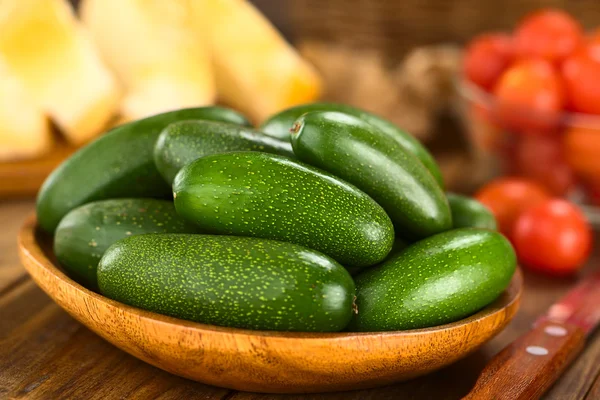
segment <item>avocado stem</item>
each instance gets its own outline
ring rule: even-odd
[[[295,122],[291,129],[290,130],[291,135],[298,134],[302,126],[302,123],[298,122]]]

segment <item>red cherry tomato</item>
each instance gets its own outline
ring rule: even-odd
[[[551,9],[547,9],[530,14],[523,19],[518,26],[515,32],[515,49],[517,56],[524,58],[535,57],[543,58],[553,63],[560,62],[563,60],[579,47],[583,39],[583,30],[580,24],[566,12],[559,10]]]
[[[586,51],[589,56],[596,61],[600,63],[600,29],[597,29],[588,36],[585,45],[584,51]]]
[[[476,193],[475,198],[488,207],[492,212],[496,218],[500,231],[510,238],[513,227],[515,222],[522,212],[550,198],[550,196],[544,188],[532,181],[524,179],[514,178],[502,178],[494,181],[485,186]]]
[[[536,270],[557,275],[568,275],[577,271],[587,259],[590,253],[592,238],[591,228],[580,210],[570,202],[559,199],[553,199],[542,203],[526,211],[518,218],[513,231],[513,241],[520,261],[526,266]]]
[[[497,101],[497,118],[504,126],[511,130],[524,133],[545,134],[552,131],[558,127],[559,118],[564,105],[564,90],[561,78],[552,65],[546,61],[539,59],[520,60],[504,72],[494,89]]]
[[[471,41],[466,50],[464,61],[464,70],[467,77],[470,81],[487,90],[491,89],[502,73],[510,63],[513,56],[512,41],[508,35],[497,33],[485,34],[477,37]]]
[[[562,71],[566,92],[567,102],[572,110],[584,113],[600,114],[600,61],[596,61],[588,54],[584,51],[580,51],[565,60],[562,67]]]
[[[570,167],[584,180],[600,182],[600,125],[597,129],[573,127],[566,131],[563,141],[563,144],[566,160]]]
[[[573,188],[575,181],[575,177],[572,170],[565,160],[562,143],[559,137],[555,136],[530,136],[522,136],[517,145],[515,153],[515,173],[521,176],[532,179],[542,185],[551,193],[557,196],[564,196]]]

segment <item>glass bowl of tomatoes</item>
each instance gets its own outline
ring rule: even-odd
[[[590,206],[600,206],[600,30],[588,34],[573,17],[561,10],[545,9],[526,16],[512,33],[487,33],[474,38],[466,48],[461,72],[457,84],[468,132],[478,153],[489,167],[488,174],[492,176],[519,176],[536,181],[555,196],[568,197]],[[586,212],[594,214],[595,208],[587,207]]]

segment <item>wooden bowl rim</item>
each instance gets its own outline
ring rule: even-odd
[[[34,261],[38,268],[42,268],[55,279],[68,286],[80,295],[119,309],[132,314],[143,320],[148,320],[162,325],[182,327],[194,330],[201,334],[223,334],[244,336],[271,337],[294,340],[301,339],[321,339],[344,340],[369,336],[392,337],[430,335],[461,328],[467,325],[479,322],[504,311],[514,305],[521,298],[523,277],[521,271],[517,269],[509,285],[500,297],[492,303],[473,315],[455,322],[427,328],[398,331],[352,332],[335,332],[331,333],[264,331],[223,327],[184,320],[151,312],[127,305],[105,297],[82,286],[70,278],[48,258],[39,244],[36,236],[37,230],[37,221],[35,212],[26,219],[21,228],[18,237],[18,245],[22,253]]]

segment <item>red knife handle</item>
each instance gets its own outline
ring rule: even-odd
[[[585,333],[577,326],[549,321],[544,321],[506,347],[489,362],[482,372],[473,389],[465,398],[469,400],[527,400],[540,398],[581,351],[585,343]]]

